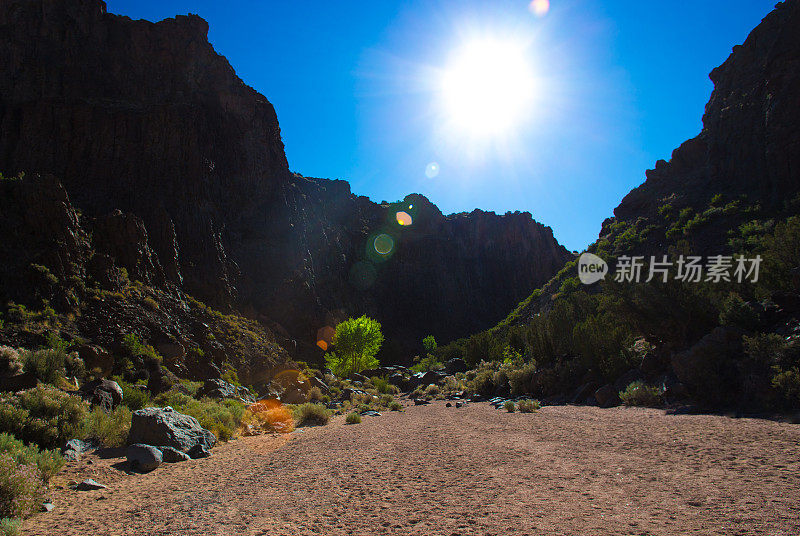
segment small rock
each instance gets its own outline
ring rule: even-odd
[[[422,399],[415,398],[414,400],[414,404],[415,406],[424,405],[428,405],[429,403],[429,401]]]
[[[452,404],[449,402],[448,402],[444,405],[447,407],[452,407]]]
[[[191,458],[189,455],[179,450],[172,447],[158,447],[162,454],[163,462],[170,463],[175,463],[190,460]]]
[[[126,456],[133,469],[142,472],[148,472],[153,470],[160,466],[163,461],[162,451],[152,446],[144,444],[134,444],[127,447],[126,452]]]
[[[92,479],[87,479],[77,484],[76,489],[78,491],[89,491],[94,490],[105,489],[108,487],[99,483]]]
[[[363,416],[373,416],[378,417],[382,415],[379,412],[371,410],[368,410],[361,412],[362,417]]]
[[[206,458],[211,456],[211,452],[201,444],[196,444],[189,450],[188,455],[193,459],[197,459]]]
[[[67,461],[74,461],[76,462],[80,460],[80,455],[77,451],[73,450],[66,450],[62,453],[62,457]]]
[[[54,505],[53,504],[49,502],[46,502],[42,504],[42,511],[45,512],[49,512],[53,510],[54,509]]]
[[[464,404],[461,402],[456,402],[455,405],[456,408],[460,408],[463,407]]]

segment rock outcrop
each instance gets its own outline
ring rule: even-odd
[[[0,168],[8,176],[21,171],[56,176],[64,188],[50,188],[59,198],[28,201],[18,217],[37,221],[36,205],[52,206],[61,222],[52,234],[56,238],[40,264],[71,277],[72,265],[83,267],[106,285],[114,285],[112,264],[126,268],[129,276],[147,284],[178,288],[219,309],[244,311],[282,335],[284,346],[300,358],[319,359],[316,331],[350,315],[369,313],[383,323],[388,342],[383,359],[408,360],[426,334],[445,341],[487,328],[533,290],[548,280],[572,256],[556,242],[550,229],[537,223],[526,213],[501,216],[479,211],[446,217],[423,196],[409,196],[400,204],[380,205],[352,194],[346,182],[306,178],[289,172],[275,110],[266,98],[244,84],[207,40],[208,24],[196,15],[180,16],[155,23],[109,14],[102,0],[4,0],[0,6]],[[64,210],[67,193],[90,227],[98,251],[89,257],[74,214]],[[390,252],[376,254],[374,237],[385,234],[392,238]],[[398,226],[395,215],[399,208],[413,216],[412,226]]]
[[[788,0],[779,4],[751,33],[743,44],[735,46],[728,59],[710,73],[714,88],[703,117],[703,129],[697,137],[687,141],[674,151],[669,162],[661,160],[646,173],[647,181],[627,194],[614,212],[616,221],[633,222],[640,219],[659,220],[659,207],[668,203],[676,209],[690,207],[702,213],[712,197],[721,193],[725,203],[739,200],[744,206],[757,206],[767,214],[783,211],[786,202],[798,196],[800,174],[800,107],[800,31],[800,1]],[[729,221],[719,225],[706,225],[691,237],[697,253],[716,252],[724,249],[731,226]]]

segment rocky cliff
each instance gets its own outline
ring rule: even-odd
[[[703,128],[698,136],[685,142],[674,151],[669,162],[660,160],[653,169],[646,172],[647,181],[627,194],[614,212],[615,218],[606,222],[600,239],[610,231],[610,224],[621,222],[643,229],[648,225],[658,226],[645,242],[657,248],[677,237],[687,238],[698,253],[719,252],[727,247],[727,231],[743,220],[752,219],[760,215],[771,217],[787,211],[786,204],[797,196],[800,189],[800,58],[800,2],[788,0],[777,4],[775,8],[751,33],[743,44],[734,47],[728,59],[710,73],[714,88],[703,117]],[[671,237],[665,235],[674,224],[681,209],[691,209],[682,229],[674,229]],[[729,210],[712,210],[685,229],[685,223],[708,210],[715,195],[721,196],[717,208]],[[671,216],[673,222],[663,222]]]
[[[385,358],[407,360],[425,334],[448,340],[488,327],[530,291],[547,281],[572,256],[554,240],[551,230],[533,221],[528,213],[501,216],[483,212],[445,216],[423,196],[410,196],[401,202],[382,206],[351,193],[347,182],[305,178],[289,172],[275,111],[266,98],[244,84],[207,41],[207,23],[194,14],[152,23],[109,14],[101,0],[1,0],[0,15],[0,169],[8,176],[19,172],[52,174],[91,223],[93,246],[137,280],[156,287],[189,293],[219,308],[243,311],[277,333],[285,346],[303,358],[318,358],[317,330],[349,315],[368,313],[383,322],[388,342]]]

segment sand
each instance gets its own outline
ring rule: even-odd
[[[103,459],[93,455],[71,464],[56,477],[56,483],[92,478],[109,486],[106,490],[78,492],[65,487],[51,491],[55,509],[25,521],[22,534],[41,535],[349,535],[691,535],[800,535],[800,426],[766,420],[734,419],[722,416],[666,415],[663,410],[630,408],[546,407],[534,414],[510,414],[480,402],[458,409],[436,402],[429,406],[407,407],[403,413],[387,412],[381,417],[365,417],[360,425],[345,425],[343,416],[334,418],[329,426],[308,428],[286,435],[242,438],[217,447],[209,459],[165,465],[146,475],[126,475],[122,458]]]

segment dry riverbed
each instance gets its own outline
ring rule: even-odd
[[[429,406],[409,407],[402,413],[386,412],[382,417],[365,417],[360,425],[345,425],[343,417],[335,417],[328,426],[302,429],[289,435],[248,437],[215,447],[211,458],[166,465],[146,475],[129,475],[120,470],[122,459],[88,456],[66,468],[55,480],[64,487],[52,492],[55,509],[24,522],[22,534],[41,535],[327,535],[607,535],[795,535],[800,533],[800,425],[716,416],[665,415],[663,411],[631,408],[547,407],[534,414],[509,414],[480,402],[458,409],[436,402]],[[78,492],[65,487],[67,481],[91,478],[109,486],[105,490]]]

